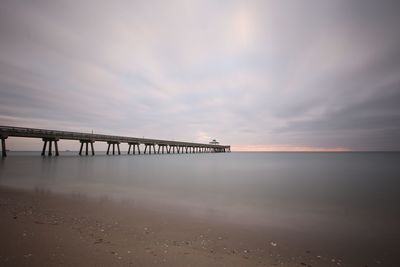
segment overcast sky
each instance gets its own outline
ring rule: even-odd
[[[9,125],[126,135],[154,138],[206,142],[213,138],[239,149],[299,149],[400,150],[400,1],[345,0],[241,1],[206,0],[158,1],[149,0],[135,1],[69,1],[1,0],[0,5],[0,125]],[[17,143],[10,139],[11,146],[19,148]]]

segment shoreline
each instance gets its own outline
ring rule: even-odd
[[[5,242],[0,247],[0,266],[60,266],[153,266],[157,265],[168,266],[354,266],[361,261],[358,254],[340,257],[335,256],[335,242],[322,242],[316,238],[282,230],[230,223],[224,223],[205,218],[198,218],[171,210],[158,210],[139,204],[102,198],[93,198],[77,195],[60,195],[42,191],[30,192],[0,187],[0,235]],[[379,259],[364,260],[361,266],[391,266],[382,264]],[[339,249],[353,251],[359,244],[349,244],[348,248]]]

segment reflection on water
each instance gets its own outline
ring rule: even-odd
[[[355,235],[360,234],[392,234],[399,235],[400,210],[398,206],[400,200],[400,153],[232,153],[214,154],[110,156],[80,157],[72,153],[58,157],[40,157],[38,152],[11,152],[8,158],[0,160],[0,185],[27,190],[49,190],[54,192],[120,199],[129,199],[153,204],[157,206],[166,205],[189,211],[198,216],[210,216],[242,223],[262,224],[278,224],[282,227],[308,229],[324,232],[328,229],[347,230]]]

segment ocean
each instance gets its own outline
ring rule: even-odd
[[[77,156],[77,152],[64,152],[58,157],[41,157],[39,152],[10,152],[8,157],[0,160],[0,186],[30,191],[48,192],[120,201],[144,202],[153,207],[178,209],[198,218],[210,218],[231,223],[264,227],[275,227],[317,236],[335,236],[350,240],[368,240],[382,243],[382,248],[400,244],[400,153],[376,152],[365,153],[357,152],[335,153],[258,153],[242,152],[193,154],[94,156]]]

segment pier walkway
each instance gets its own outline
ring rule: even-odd
[[[128,143],[128,150],[127,154],[153,154],[187,153],[225,152],[230,152],[230,145],[208,144],[154,139],[150,139],[133,137],[119,136],[85,133],[64,131],[6,126],[0,126],[0,137],[2,145],[2,157],[7,157],[6,142],[6,138],[12,137],[39,138],[43,140],[42,156],[46,155],[53,156],[53,150],[52,146],[54,143],[54,155],[57,156],[59,155],[58,141],[63,139],[66,140],[76,140],[80,142],[80,148],[79,155],[89,155],[89,145],[90,143],[91,155],[95,155],[94,142],[107,142],[108,146],[107,155],[121,154],[120,147],[121,143]],[[144,149],[141,153],[140,145],[144,145]]]

